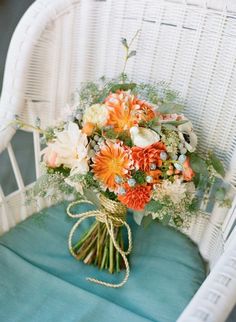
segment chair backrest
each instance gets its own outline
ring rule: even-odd
[[[82,82],[95,79],[103,75],[114,77],[120,73],[123,65],[124,52],[120,42],[122,36],[131,39],[137,30],[142,29],[134,44],[137,54],[128,64],[127,73],[136,82],[151,82],[166,81],[184,97],[187,106],[186,113],[192,120],[199,138],[199,146],[203,153],[212,148],[227,166],[227,178],[232,184],[236,185],[236,22],[236,1],[219,0],[215,1],[209,0],[138,0],[37,0],[26,13],[19,24],[12,39],[7,60],[0,106],[0,128],[6,126],[17,113],[28,123],[34,123],[36,117],[41,117],[42,127],[49,124],[59,117],[71,94]],[[0,151],[6,147],[14,131],[10,128],[0,132]],[[11,148],[8,147],[18,181],[19,190],[23,192],[24,186],[15,164]],[[34,134],[36,160],[39,158],[39,143],[38,136]],[[40,174],[36,161],[36,173]]]
[[[39,115],[44,125],[52,122],[60,113],[72,93],[79,85],[81,81],[93,80],[103,75],[113,77],[120,73],[124,54],[120,41],[121,37],[131,38],[138,29],[142,29],[134,45],[137,50],[137,56],[130,61],[127,71],[134,81],[154,82],[163,80],[169,82],[173,88],[180,91],[186,101],[186,113],[192,120],[200,139],[199,142],[202,152],[212,149],[218,154],[229,170],[227,174],[232,183],[236,184],[236,158],[234,154],[236,143],[236,68],[236,6],[234,2],[218,1],[191,1],[145,0],[139,1],[127,0],[38,0],[25,15],[12,40],[7,62],[0,112],[8,121],[12,116],[13,112],[22,115],[27,122],[33,122],[35,117]],[[15,108],[15,101],[19,103]]]

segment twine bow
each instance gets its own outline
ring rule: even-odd
[[[78,218],[78,221],[74,225],[71,230],[69,235],[68,242],[69,250],[73,257],[77,258],[76,254],[73,249],[72,242],[73,236],[76,230],[82,222],[86,219],[91,217],[95,217],[99,221],[105,224],[108,232],[112,240],[114,246],[117,251],[123,259],[125,266],[126,271],[125,276],[121,283],[115,284],[106,282],[93,278],[87,277],[86,279],[91,282],[96,283],[108,287],[115,288],[119,288],[123,286],[127,281],[129,277],[130,271],[129,263],[127,257],[130,253],[132,248],[132,239],[131,230],[125,219],[127,208],[120,203],[113,201],[109,199],[102,195],[100,195],[101,209],[99,210],[93,210],[78,214],[72,214],[70,210],[73,206],[86,203],[94,205],[91,201],[85,200],[81,200],[70,203],[67,208],[67,214],[72,218]],[[114,233],[114,227],[124,226],[126,227],[128,236],[128,250],[122,250],[115,240]]]

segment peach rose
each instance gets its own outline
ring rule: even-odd
[[[187,181],[191,181],[195,174],[193,170],[190,166],[190,159],[188,156],[183,164],[183,172],[182,172],[184,180]]]
[[[58,156],[57,154],[52,148],[48,147],[45,149],[44,160],[45,164],[46,163],[48,167],[53,168],[55,168],[61,165],[62,164],[58,163]]]

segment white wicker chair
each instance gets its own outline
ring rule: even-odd
[[[123,55],[119,39],[124,36],[130,38],[138,28],[142,30],[136,42],[137,56],[129,62],[128,71],[134,81],[167,81],[182,94],[188,107],[186,112],[193,122],[198,135],[202,152],[213,149],[228,169],[226,177],[229,182],[236,185],[236,2],[223,0],[214,1],[194,0],[158,0],[38,0],[30,8],[19,23],[11,42],[6,65],[4,81],[0,105],[0,152],[7,148],[19,190],[5,197],[0,186],[0,233],[3,233],[38,209],[24,205],[25,188],[10,141],[15,131],[7,126],[16,114],[20,115],[27,123],[33,123],[36,116],[40,116],[43,126],[51,123],[59,114],[72,93],[81,81],[93,80],[102,75],[115,76],[120,72]],[[236,231],[234,227],[236,219],[235,201],[232,208],[228,211],[215,207],[211,216],[203,215],[193,219],[191,227],[185,232],[197,243],[202,254],[209,262],[210,274],[178,320],[182,322],[201,321],[224,322],[236,302]],[[39,177],[39,158],[40,147],[38,134],[33,132],[34,138],[36,172]],[[39,200],[39,209],[48,206],[47,201]]]

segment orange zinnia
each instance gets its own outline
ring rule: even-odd
[[[130,176],[130,172],[132,168],[131,149],[125,146],[124,146],[119,142],[106,141],[101,148],[101,149],[95,156],[93,160],[94,164],[93,165],[93,171],[97,179],[101,181],[104,186],[109,188],[113,190],[118,186],[115,180],[116,176],[123,178],[127,178]]]
[[[105,103],[109,108],[109,116],[107,124],[113,126],[115,131],[118,133],[128,130],[135,125],[137,125],[141,120],[148,121],[154,118],[155,114],[151,105],[144,101],[140,100],[135,96],[127,92],[123,91],[119,91],[111,94],[106,98]]]
[[[145,206],[150,200],[152,187],[148,185],[139,185],[135,187],[129,187],[126,183],[124,187],[125,189],[125,195],[120,195],[118,196],[118,200],[120,201],[129,208],[135,210],[139,211],[143,210]]]

